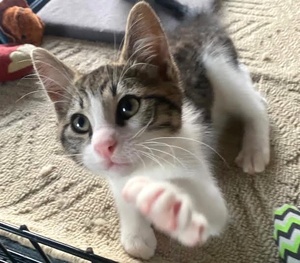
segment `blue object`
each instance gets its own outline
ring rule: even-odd
[[[27,2],[30,7],[33,11],[35,13],[36,13],[42,9],[50,0],[27,0]]]
[[[0,30],[0,43],[4,44],[7,43],[8,43],[8,39]]]

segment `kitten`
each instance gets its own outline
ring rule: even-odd
[[[101,67],[86,75],[78,75],[47,51],[39,48],[33,51],[32,58],[36,72],[49,97],[53,101],[59,123],[59,131],[62,144],[65,149],[77,162],[82,164],[96,174],[106,175],[109,180],[120,217],[121,231],[121,241],[126,251],[132,256],[147,259],[154,255],[156,247],[156,240],[152,226],[187,246],[193,246],[205,243],[209,237],[220,234],[224,228],[228,219],[228,214],[225,202],[211,171],[207,147],[212,147],[205,144],[211,135],[206,120],[212,119],[213,127],[222,127],[228,115],[238,116],[244,123],[243,146],[236,160],[246,173],[262,172],[269,161],[269,128],[267,112],[263,99],[253,87],[248,71],[238,60],[237,54],[232,42],[220,24],[217,15],[208,9],[204,12],[184,22],[174,33],[170,33],[168,40],[157,17],[149,5],[144,2],[139,2],[132,8],[128,20],[123,48],[119,61]]]

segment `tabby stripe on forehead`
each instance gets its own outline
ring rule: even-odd
[[[113,96],[116,96],[117,92],[117,85],[113,84],[112,84],[111,88],[110,88]]]
[[[142,99],[153,99],[157,101],[159,103],[161,103],[168,104],[170,107],[179,112],[181,112],[181,106],[175,104],[175,103],[168,99],[162,96],[154,95],[150,95],[148,96],[143,96]]]
[[[88,95],[85,87],[80,86],[79,91],[81,95],[83,94],[87,99],[88,97]]]
[[[101,95],[103,95],[104,90],[108,87],[107,83],[108,85],[108,80],[104,79],[102,83],[100,85],[99,90]]]
[[[79,98],[79,102],[81,109],[85,108],[83,106],[83,100],[80,96]]]

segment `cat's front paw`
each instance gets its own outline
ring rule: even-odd
[[[241,167],[245,173],[252,174],[263,172],[268,164],[270,160],[270,154],[269,143],[265,140],[261,142],[258,140],[253,139],[255,138],[248,138],[250,139],[245,138],[242,148],[240,152],[235,161],[239,167]]]
[[[152,181],[148,178],[142,177],[135,177],[128,181],[123,190],[123,197],[129,202],[134,203],[139,210],[145,217],[149,219],[156,228],[168,234],[172,237],[176,239],[184,245],[189,246],[194,246],[198,244],[202,244],[208,239],[208,230],[206,218],[195,210],[192,205],[189,196],[181,192],[180,189],[168,182],[156,182]]]
[[[130,255],[137,258],[141,258],[146,260],[150,258],[154,255],[156,249],[157,241],[153,230],[150,226],[146,226],[142,229],[141,229],[135,233],[135,231],[123,231],[121,235],[121,242],[123,246],[125,251]]]

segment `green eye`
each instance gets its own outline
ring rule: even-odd
[[[71,126],[74,132],[81,134],[83,134],[88,132],[91,130],[91,126],[89,121],[87,117],[82,114],[73,114],[71,118]]]
[[[126,95],[128,96],[123,97],[119,102],[117,110],[117,115],[119,120],[128,120],[138,112],[140,106],[140,102],[139,99],[134,96],[130,95]]]

